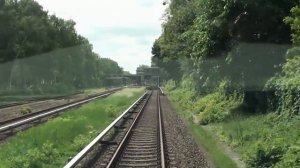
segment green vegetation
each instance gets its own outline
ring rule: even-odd
[[[209,94],[202,96],[198,96],[194,88],[194,84],[192,78],[185,78],[181,83],[180,87],[176,90],[174,85],[175,83],[174,81],[170,81],[166,84],[165,88],[169,94],[172,100],[178,104],[186,110],[184,114],[190,121],[194,121],[195,123],[206,124],[223,120],[227,117],[231,115],[232,109],[236,108],[240,105],[242,101],[242,97],[237,94],[226,95],[225,91],[226,89],[226,82],[222,82],[216,90]]]
[[[222,1],[216,0],[172,0],[165,15],[164,30],[162,34],[155,42],[152,49],[152,63],[160,67],[165,73],[165,85],[169,98],[185,111],[181,112],[183,117],[196,124],[205,124],[212,129],[216,139],[225,141],[241,155],[248,167],[299,167],[300,163],[299,146],[300,134],[299,127],[300,119],[299,115],[300,106],[300,9],[298,0],[283,1],[279,0],[270,1],[266,0],[251,1],[247,0],[226,0]],[[192,130],[196,129],[205,137],[207,133],[203,132],[202,127],[192,126]],[[201,143],[205,143],[206,139],[200,139]]]
[[[229,120],[211,125],[211,126],[218,137],[229,144],[233,148],[242,154],[243,159],[249,167],[276,167],[281,168],[292,167],[296,167],[300,165],[300,129],[300,119],[299,117],[287,120],[279,117],[276,114],[272,113],[267,115],[260,115],[248,117],[242,116],[236,116]]]
[[[196,139],[200,144],[202,146],[203,146],[208,153],[213,162],[217,168],[236,168],[237,166],[235,162],[228,156],[224,153],[218,144],[217,140],[213,137],[213,135],[203,129],[201,126],[192,124],[194,125],[190,125],[193,134]]]
[[[20,109],[20,113],[24,115],[29,114],[33,111],[28,107],[24,107]]]
[[[32,128],[24,132],[20,133],[15,137],[11,138],[8,142],[0,145],[0,167],[7,168],[12,167],[10,168],[54,167],[62,167],[68,160],[68,158],[73,156],[83,148],[88,143],[118,115],[137,99],[137,98],[141,96],[144,90],[143,88],[139,89],[125,89],[104,99],[100,99],[64,114],[60,117],[54,119],[40,126]]]
[[[5,91],[10,94],[17,92],[40,94],[48,94],[46,93],[59,94],[68,93],[87,88],[105,86],[105,78],[112,74],[122,74],[123,72],[116,62],[106,58],[102,58],[97,54],[93,52],[93,48],[87,39],[78,34],[75,29],[75,22],[71,20],[66,20],[59,18],[54,15],[50,15],[35,0],[0,0],[0,59],[0,93]]]
[[[192,103],[188,103],[188,101],[185,101],[186,99],[186,94],[183,93],[188,93],[188,91],[178,90],[180,89],[176,90],[170,91],[170,86],[172,82],[170,82],[165,88],[168,94],[168,95],[171,99],[172,104],[174,105],[177,111],[188,123],[191,130],[195,138],[201,147],[203,147],[208,155],[211,159],[216,167],[219,168],[233,168],[237,167],[235,163],[224,153],[218,144],[216,138],[214,138],[212,134],[206,131],[200,126],[198,124],[194,124],[192,121],[192,114],[190,114],[195,106],[191,107]],[[182,100],[182,98],[185,98],[185,100]]]
[[[285,22],[291,25],[293,46],[291,49],[289,49],[286,55],[286,61],[282,68],[282,72],[268,81],[266,88],[270,90],[271,89],[275,90],[275,96],[273,99],[273,109],[277,110],[277,112],[283,115],[288,116],[300,115],[300,20],[299,22],[300,16],[300,7],[294,7],[291,11],[291,16],[285,18]]]
[[[298,4],[298,0],[284,1],[270,1],[262,0],[252,1],[240,0],[242,1],[228,0],[221,1],[215,0],[202,1],[196,0],[172,0],[165,15],[165,21],[163,25],[164,30],[161,36],[155,41],[152,51],[153,56],[152,63],[158,66],[167,74],[165,80],[173,79],[178,87],[181,81],[187,76],[191,78],[195,84],[194,88],[197,94],[203,95],[210,94],[225,82],[227,86],[225,91],[226,97],[232,95],[236,95],[243,98],[243,104],[246,111],[253,113],[266,112],[271,105],[275,105],[283,102],[283,106],[290,103],[299,110],[299,91],[298,58],[299,52],[297,38],[299,41],[299,11],[298,7],[292,8]],[[288,50],[291,46],[293,41],[294,45],[292,49]],[[284,67],[281,66],[288,61]]]
[[[197,95],[197,93],[187,89],[182,86],[177,89],[171,86],[175,82],[169,81],[165,88],[168,96],[177,107],[180,114],[189,121],[190,127],[199,143],[206,149],[216,165],[221,167],[222,163],[226,163],[227,157],[220,151],[221,149],[215,141],[224,141],[236,151],[242,155],[242,158],[248,167],[276,167],[280,168],[291,167],[297,167],[300,163],[300,129],[300,116],[288,117],[285,115],[278,115],[278,113],[260,114],[254,115],[247,113],[240,107],[242,104],[241,98],[232,98],[222,99],[222,88],[210,94],[202,96]],[[197,124],[209,124],[210,131],[205,130]],[[209,118],[208,122],[202,122]],[[228,161],[229,165],[233,161]]]

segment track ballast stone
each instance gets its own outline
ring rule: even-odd
[[[172,107],[169,101],[166,96],[161,96],[161,102],[163,117],[166,140],[167,146],[167,150],[169,162],[170,167],[174,167],[183,168],[183,167],[190,168],[208,168],[213,167],[208,160],[203,152],[202,152],[185,124]]]

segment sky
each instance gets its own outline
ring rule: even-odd
[[[135,73],[137,67],[142,64],[147,65],[151,65],[151,49],[154,41],[158,38],[161,33],[162,16],[166,7],[162,5],[163,0],[80,0],[35,0],[39,2],[50,14],[54,14],[59,17],[66,19],[73,19],[76,23],[76,28],[77,32],[88,39],[93,44],[94,50],[97,53],[102,57],[110,58],[115,61],[128,72]]]

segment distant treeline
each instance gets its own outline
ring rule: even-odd
[[[75,22],[71,20],[66,20],[59,18],[54,15],[49,15],[47,11],[43,10],[43,7],[33,0],[0,0],[0,90],[31,90],[43,92],[62,92],[92,87],[102,86],[104,82],[105,77],[111,74],[121,74],[123,71],[116,62],[109,59],[103,58],[93,52],[93,48],[87,39],[79,35],[75,29]]]
[[[283,0],[257,0],[253,1],[245,0],[171,0],[168,8],[164,16],[163,31],[162,35],[156,41],[153,46],[152,55],[153,53],[152,63],[162,68],[166,72],[165,79],[171,79],[175,81],[176,87],[190,87],[190,90],[194,90],[201,95],[205,95],[217,90],[221,84],[226,91],[226,94],[231,95],[236,92],[243,97],[244,105],[248,107],[250,111],[264,111],[269,108],[290,114],[299,113],[300,107],[300,11],[298,0],[291,0],[287,1]]]

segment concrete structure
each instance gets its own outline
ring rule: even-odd
[[[109,86],[129,85],[138,85],[142,86],[147,85],[153,85],[157,86],[159,83],[160,76],[159,75],[159,68],[157,67],[153,67],[141,66],[137,68],[136,75],[129,74],[125,74],[121,75],[122,74],[111,75],[110,77],[106,78],[106,85]]]

